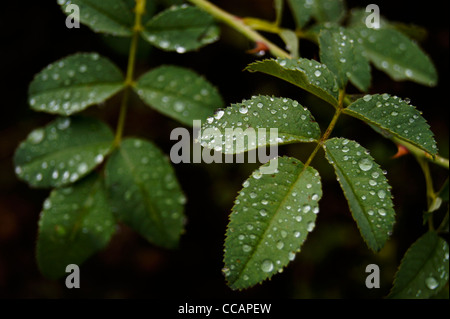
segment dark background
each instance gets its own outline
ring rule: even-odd
[[[256,166],[240,164],[180,164],[175,166],[181,185],[188,198],[186,213],[188,222],[178,250],[168,251],[149,244],[122,224],[108,247],[88,260],[81,268],[81,289],[66,289],[63,279],[56,281],[46,280],[38,271],[35,260],[37,222],[43,201],[50,191],[31,189],[15,177],[12,162],[13,151],[32,129],[46,124],[55,117],[31,111],[27,104],[27,89],[34,75],[51,62],[76,52],[95,51],[109,57],[122,68],[126,68],[126,57],[111,48],[111,39],[94,33],[88,28],[66,29],[64,15],[55,1],[4,1],[0,10],[0,93],[0,297],[6,298],[380,298],[388,293],[397,267],[406,249],[426,230],[422,225],[422,213],[426,206],[424,179],[417,163],[409,156],[392,160],[397,148],[360,122],[343,116],[333,134],[354,139],[370,150],[379,164],[388,171],[388,177],[393,188],[397,219],[392,238],[379,254],[372,253],[362,240],[331,168],[319,153],[312,165],[321,172],[324,193],[315,231],[310,234],[296,260],[271,280],[242,292],[230,291],[221,273],[225,229],[233,201],[242,183]],[[251,43],[227,27],[223,27],[221,40],[196,52],[179,55],[143,47],[137,65],[137,76],[161,64],[173,64],[191,68],[202,74],[218,87],[228,105],[258,93],[295,98],[310,108],[323,130],[333,114],[331,108],[292,86],[270,77],[241,71],[257,57],[244,52],[254,47]],[[410,99],[423,113],[436,136],[441,155],[448,157],[448,124],[449,54],[448,1],[413,2],[409,1],[378,1],[382,15],[391,20],[422,25],[428,32],[428,37],[420,44],[433,60],[439,73],[438,87],[430,88],[410,82],[395,82],[374,68],[371,93],[388,93]],[[128,115],[125,134],[151,139],[168,154],[174,142],[169,139],[170,131],[179,124],[145,106],[134,96]],[[222,0],[214,2],[236,15],[273,19],[272,0]],[[99,107],[91,107],[85,114],[100,117],[115,128],[120,100],[120,94]],[[372,262],[381,267],[381,289],[368,290],[365,286],[365,266]],[[311,145],[295,145],[281,148],[280,153],[306,160],[311,151]],[[317,59],[317,47],[303,40],[301,44],[302,56]],[[448,175],[445,170],[431,166],[437,189]],[[371,1],[347,1],[348,7],[365,6]],[[287,11],[284,22],[292,28],[292,19]]]

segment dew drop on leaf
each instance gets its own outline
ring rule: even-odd
[[[436,289],[439,285],[438,281],[433,277],[428,277],[425,281],[427,287],[432,290]]]
[[[261,265],[261,270],[264,272],[271,272],[274,268],[273,262],[271,260],[267,259],[263,261]]]
[[[364,158],[360,160],[358,164],[359,168],[363,171],[367,171],[371,169],[373,165],[373,164],[368,158]]]

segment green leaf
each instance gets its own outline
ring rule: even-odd
[[[311,17],[313,10],[313,5],[312,1],[304,0],[288,0],[288,5],[289,5],[298,29],[302,28],[307,24]]]
[[[18,177],[35,187],[60,187],[75,182],[90,172],[101,163],[112,147],[114,136],[109,127],[99,120],[86,118],[74,117],[72,118],[59,118],[46,126],[35,130],[30,133],[25,141],[21,143],[16,151],[14,158],[15,170]]]
[[[367,95],[348,106],[344,111],[345,113],[360,119],[382,129],[387,131],[395,136],[416,146],[433,155],[437,155],[437,147],[433,135],[426,121],[418,110],[407,102],[395,96],[391,96],[387,94],[377,95]]]
[[[426,299],[438,293],[444,286],[449,278],[449,247],[445,240],[441,238],[434,232],[430,231],[425,234],[416,241],[408,250],[402,260],[398,271],[395,276],[394,285],[388,297],[395,299]]]
[[[355,87],[357,87],[360,91],[367,92],[370,86],[371,82],[371,70],[369,60],[362,44],[354,40],[353,43],[353,65],[348,75],[349,79]],[[358,39],[355,35],[353,30],[347,30],[347,33],[354,39]]]
[[[439,191],[437,195],[443,202],[448,202],[449,200],[449,178],[447,178],[445,182]]]
[[[281,38],[285,44],[287,49],[293,58],[298,58],[299,56],[299,40],[296,34],[291,30],[286,29],[282,29],[279,34]]]
[[[366,12],[366,8],[352,8],[350,11],[348,22],[348,27],[355,28],[355,27],[360,28],[367,28],[366,22],[371,22],[372,22],[372,18],[373,16],[367,21],[367,18],[375,12],[372,11]],[[379,28],[384,28],[389,27],[389,23],[381,14],[380,17],[380,21]]]
[[[108,205],[102,179],[95,174],[71,186],[53,190],[49,197],[45,200],[39,222],[39,231],[37,243],[37,259],[39,267],[44,276],[55,279],[63,276],[67,265],[72,264],[79,265],[96,252],[102,249],[107,245],[115,230],[115,221]]]
[[[404,80],[410,80],[424,85],[433,86],[437,84],[437,72],[430,58],[422,51],[420,47],[406,36],[396,30],[390,28],[372,29],[364,27],[354,28],[358,35],[358,41],[361,41],[366,50],[368,57],[377,68],[385,72],[393,79],[397,81]]]
[[[262,72],[279,78],[300,87],[309,92],[326,101],[336,107],[338,104],[339,88],[335,76],[326,66],[314,60],[310,60],[302,58],[298,59],[268,59],[250,64],[245,69],[252,72]]]
[[[421,42],[427,37],[427,30],[420,26],[412,24],[408,24],[401,22],[388,21],[382,16],[380,16],[380,23],[379,28],[388,28],[395,29],[411,39]],[[359,8],[351,9],[348,26],[351,27],[366,27],[366,19],[374,12],[366,12],[365,9]],[[368,20],[371,21],[371,19]]]
[[[282,20],[284,5],[284,0],[274,0],[274,6],[276,15],[276,19],[275,23],[276,25],[280,25]]]
[[[350,35],[343,27],[340,28],[333,28],[329,30],[325,29],[321,31],[319,38],[320,54],[321,62],[324,64],[336,75],[340,88],[343,88],[347,85],[348,75],[352,72],[354,63],[354,57],[353,40]]]
[[[183,6],[174,6],[157,15],[145,25],[145,28],[142,34],[147,41],[159,48],[168,51],[174,51],[181,53],[194,50],[216,41],[219,37],[220,30],[214,21],[213,17],[207,13],[193,6],[181,5]]]
[[[134,22],[134,15],[128,4],[129,1],[119,0],[104,0],[100,1],[94,0],[58,0],[58,4],[61,5],[62,10],[68,15],[74,13],[66,7],[70,5],[77,5],[79,8],[80,18],[79,16],[80,22],[88,26],[95,32],[105,33],[117,36],[131,36]]]
[[[291,261],[295,258],[295,254],[299,251],[309,232],[314,229],[316,217],[319,211],[318,202],[322,195],[320,176],[316,170],[311,167],[305,167],[298,159],[287,157],[283,157],[272,160],[264,165],[243,183],[243,187],[236,200],[230,217],[225,244],[225,266],[223,270],[229,286],[233,289],[244,289],[259,283],[280,271]],[[262,168],[274,164],[278,165],[278,172],[272,175],[260,173]]]
[[[35,76],[29,87],[29,103],[32,109],[55,114],[68,115],[84,110],[89,106],[103,102],[124,88],[124,78],[121,72],[112,62],[96,53],[78,53],[70,56],[53,63],[48,66]]]
[[[217,89],[205,79],[193,71],[184,68],[173,66],[161,66],[143,75],[136,83],[135,90],[144,101],[148,105],[164,114],[169,116],[185,124],[192,126],[194,120],[204,119],[212,113],[216,109],[223,106],[224,103]]]
[[[318,22],[322,23],[329,22],[338,23],[342,21],[345,16],[346,12],[346,8],[345,4],[343,0],[313,0],[314,5],[313,6],[313,11],[312,13]]]
[[[200,141],[202,146],[222,152],[226,154],[235,154],[244,152],[255,149],[262,146],[295,143],[296,142],[311,142],[319,139],[320,135],[320,129],[310,112],[296,101],[286,98],[279,98],[264,96],[254,96],[249,100],[245,100],[238,104],[233,104],[224,110],[218,109],[213,117],[209,117],[202,127],[202,136]],[[244,139],[245,134],[247,136],[246,143]],[[276,137],[274,130],[277,130]]]
[[[134,139],[123,140],[120,146],[111,156],[107,163],[105,171],[107,188],[112,208],[117,217],[132,228],[149,241],[162,247],[173,248],[177,246],[183,227],[184,216],[183,209],[185,198],[179,185],[172,166],[164,154],[154,145],[146,140]]]
[[[385,176],[379,166],[369,154],[367,150],[362,147],[356,142],[341,138],[333,138],[325,142],[324,146],[327,158],[334,168],[339,182],[343,190],[353,216],[367,245],[374,251],[379,251],[388,239],[392,231],[395,220],[395,212],[393,208],[392,198],[389,185]]]

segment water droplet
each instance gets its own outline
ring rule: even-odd
[[[360,160],[358,164],[361,170],[363,171],[367,171],[371,169],[373,165],[372,161],[369,160],[371,159],[365,158],[364,158]]]
[[[59,121],[57,125],[58,129],[63,130],[67,129],[70,126],[71,122],[70,118],[66,118],[64,119],[60,121]]]
[[[294,252],[289,252],[288,257],[289,260],[292,261],[294,260],[296,255],[295,254]]]
[[[239,112],[242,114],[244,114],[248,113],[248,108],[246,106],[242,106],[239,108]]]
[[[262,271],[267,273],[272,271],[274,268],[273,262],[271,260],[267,259],[263,261],[261,265],[261,269]]]
[[[364,101],[369,102],[372,98],[372,96],[370,95],[365,95],[363,98]]]
[[[37,129],[30,133],[29,138],[28,138],[31,143],[36,144],[40,143],[43,139],[45,135],[45,133],[43,129]]]
[[[319,196],[318,194],[313,194],[311,198],[313,200],[318,200]]]
[[[228,267],[224,267],[223,269],[222,267],[222,273],[223,273],[225,277],[229,276],[231,273],[230,269]]]
[[[316,70],[314,73],[315,76],[318,77],[322,75],[320,74],[322,74],[320,70]]]
[[[308,222],[307,227],[307,231],[310,232],[315,228],[315,224],[312,220],[311,222]]]
[[[386,195],[386,192],[383,190],[379,190],[378,192],[378,196],[380,199],[384,199]]]
[[[381,208],[382,209],[378,209],[378,214],[381,216],[386,216],[386,210],[385,210]]]
[[[438,281],[433,277],[429,277],[427,278],[426,278],[425,282],[427,287],[432,290],[436,289],[439,285]]]
[[[282,241],[278,241],[276,245],[277,249],[281,250],[284,246],[284,243]]]
[[[87,69],[86,65],[82,65],[79,67],[79,71],[82,73],[86,72],[87,70]]]
[[[262,177],[262,173],[258,170],[254,172],[252,176],[254,177],[252,178],[259,179]]]
[[[252,246],[247,245],[243,245],[242,248],[243,251],[246,252],[250,252],[252,248],[250,247]]]
[[[299,238],[301,234],[301,233],[297,231],[298,232],[294,232],[294,237]]]
[[[221,119],[224,114],[224,111],[220,109],[219,110],[218,109],[214,115],[214,118],[218,120]]]
[[[182,112],[185,108],[185,107],[184,103],[180,102],[176,102],[174,105],[174,107],[175,111],[180,112]]]
[[[378,183],[374,180],[369,180],[369,185],[374,186],[378,185],[376,184]]]
[[[87,172],[88,169],[88,165],[85,163],[80,163],[78,166],[77,170],[79,174],[83,174]]]
[[[95,160],[94,158],[95,163],[99,164],[100,163],[103,161],[104,157],[102,154],[98,154],[95,158]]]
[[[267,211],[265,209],[261,209],[259,212],[259,214],[263,217],[267,216]]]
[[[409,69],[406,69],[405,71],[405,75],[408,77],[412,77],[413,75],[413,71]]]
[[[46,199],[44,202],[43,207],[46,211],[47,210],[51,208],[52,204],[50,200],[51,199]]]
[[[250,185],[249,181],[247,180],[243,183],[243,187],[246,188]]]
[[[180,54],[184,53],[186,52],[186,48],[185,48],[181,46],[177,46],[176,48],[176,52]]]
[[[311,210],[311,206],[309,205],[304,205],[303,208],[303,212],[306,213],[307,213]]]

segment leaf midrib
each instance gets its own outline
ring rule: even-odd
[[[299,164],[303,165],[303,166],[296,180],[292,183],[291,184],[286,193],[286,194],[280,202],[279,200],[279,204],[275,211],[275,212],[270,220],[269,219],[268,225],[262,235],[263,236],[260,236],[258,241],[249,257],[242,268],[241,267],[242,270],[237,278],[233,283],[233,285],[240,280],[246,269],[247,269],[248,265],[253,258],[255,254],[258,250],[262,243],[266,235],[275,219],[276,216],[280,213],[281,207],[283,207],[285,202],[288,198],[289,196],[292,192],[295,186],[299,181],[304,172],[309,168],[304,165],[299,160]]]
[[[155,207],[149,199],[150,196],[145,196],[149,194],[147,191],[144,184],[136,173],[135,170],[135,166],[125,150],[120,146],[119,151],[125,162],[129,168],[134,181],[138,188],[141,194],[146,207],[146,211],[150,213],[151,219],[157,224],[160,231],[165,229],[164,225]],[[164,234],[169,237],[167,233],[163,232],[159,232],[160,234]]]
[[[78,89],[93,88],[98,86],[102,87],[103,86],[119,86],[113,90],[118,90],[124,87],[124,82],[122,81],[117,81],[115,82],[94,82],[80,83],[50,88],[33,92],[32,90],[30,93],[30,97],[34,97],[47,94],[61,93],[57,91],[62,91],[66,92],[71,89]]]
[[[367,216],[367,212],[366,211],[360,203],[357,196],[354,194],[356,194],[353,185],[348,178],[346,174],[343,174],[342,170],[338,165],[336,159],[331,153],[332,152],[327,152],[327,153],[335,164],[333,166],[338,170],[339,170],[341,176],[349,186],[351,191],[353,194],[353,196],[356,200],[360,209],[363,213],[364,218],[366,219],[370,226],[370,230],[374,240],[377,244],[376,250],[378,250],[381,245],[378,241],[377,237],[373,229],[374,229],[373,225],[371,221]],[[346,194],[344,188],[342,187],[344,194],[345,196]],[[350,209],[351,210],[352,210],[351,205],[349,205]]]

